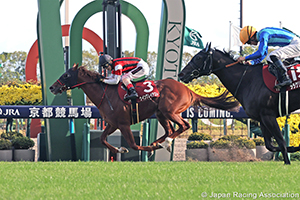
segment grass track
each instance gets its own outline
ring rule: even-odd
[[[194,199],[218,199],[218,196],[210,197],[212,193],[225,197],[221,199],[255,199],[253,194],[257,194],[256,199],[282,199],[277,197],[270,198],[260,197],[261,193],[266,194],[295,195],[300,194],[300,188],[298,182],[300,175],[300,162],[294,162],[289,166],[284,165],[283,162],[172,162],[57,162],[0,162],[0,199],[79,199],[183,199],[187,200]],[[245,198],[233,196],[235,194],[243,194]],[[205,191],[208,197],[202,198]],[[286,199],[300,199],[291,197]]]

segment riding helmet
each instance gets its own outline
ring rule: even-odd
[[[110,61],[114,59],[110,56],[111,55],[105,54],[101,56],[100,55],[99,62],[100,66],[104,66],[110,62]]]
[[[242,28],[240,32],[240,40],[243,44],[247,43],[250,39],[256,32],[256,28],[255,28],[252,26],[246,26]]]

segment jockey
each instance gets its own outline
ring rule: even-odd
[[[143,60],[141,58],[133,57],[126,57],[113,59],[110,55],[106,54],[105,54],[101,56],[100,55],[99,62],[100,66],[104,67],[103,68],[111,71],[111,75],[103,80],[104,83],[114,85],[118,84],[120,81],[126,86],[128,90],[128,94],[124,97],[124,100],[128,101],[130,99],[134,99],[138,97],[138,95],[131,81],[137,82],[138,81],[145,79],[149,74],[149,67],[147,63]]]
[[[274,88],[279,88],[290,85],[292,82],[287,74],[287,70],[281,61],[284,59],[300,56],[300,39],[293,33],[284,29],[269,27],[261,29],[258,33],[255,28],[251,26],[246,26],[241,29],[240,34],[240,39],[243,44],[257,45],[259,41],[258,50],[254,53],[245,57],[239,57],[238,60],[239,62],[248,61],[245,63],[249,64],[254,65],[259,63],[267,56],[267,61],[273,64],[276,71],[275,75],[279,83]],[[279,48],[271,52],[268,56],[268,46],[279,46]]]

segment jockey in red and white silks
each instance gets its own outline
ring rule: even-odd
[[[149,74],[149,67],[147,63],[143,60],[141,58],[133,57],[128,57],[113,59],[108,55],[107,54],[100,57],[99,62],[101,66],[108,70],[111,70],[111,75],[103,80],[104,83],[114,85],[119,83],[120,81],[124,83],[124,84],[127,88],[129,92],[129,95],[127,95],[125,100],[133,99],[138,97],[138,94],[137,94],[131,81],[137,82],[138,81],[145,79]]]

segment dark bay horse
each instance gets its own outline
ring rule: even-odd
[[[181,83],[172,79],[169,79],[154,81],[161,96],[152,99],[148,99],[139,103],[139,121],[142,121],[150,117],[155,113],[158,120],[165,130],[165,135],[160,138],[151,144],[151,146],[139,146],[135,143],[133,135],[130,129],[130,125],[133,124],[131,117],[131,106],[123,102],[118,95],[117,85],[107,85],[102,82],[98,82],[99,78],[103,78],[98,72],[90,71],[83,67],[79,67],[75,65],[62,75],[50,88],[51,92],[54,94],[62,93],[68,89],[81,88],[90,99],[98,108],[102,117],[108,123],[101,137],[101,142],[113,153],[124,153],[129,151],[126,148],[122,147],[118,149],[109,144],[106,140],[107,136],[111,134],[117,129],[119,129],[129,145],[133,149],[147,151],[150,153],[154,150],[161,148],[160,143],[165,142],[166,138],[173,139],[186,130],[190,128],[190,124],[181,117],[181,113],[187,109],[191,104],[200,105],[206,104],[205,105],[225,110],[234,109],[240,105],[237,101],[233,101],[228,97],[228,93],[224,93],[218,97],[210,98],[200,96],[193,92]],[[175,131],[171,122],[177,124],[179,128]]]
[[[230,56],[229,54],[213,48],[211,48],[211,44],[207,44],[205,49],[202,50],[194,56],[184,69],[180,72],[179,77],[181,81],[187,83],[195,78],[213,73],[218,77],[223,84],[234,96],[242,105],[247,115],[251,118],[260,122],[261,129],[264,136],[266,148],[273,152],[281,151],[282,152],[285,164],[290,164],[287,152],[295,152],[300,150],[300,147],[287,147],[284,139],[277,122],[276,119],[279,115],[279,94],[271,92],[264,83],[262,72],[262,64],[253,66],[245,65],[239,63],[229,67],[225,66],[236,62]],[[288,100],[288,114],[300,108],[299,98],[300,94],[300,89],[289,91]],[[271,138],[274,137],[280,147],[274,147],[271,143]]]

